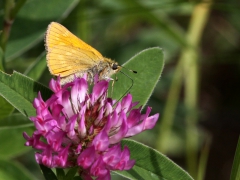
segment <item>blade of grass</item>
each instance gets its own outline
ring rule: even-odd
[[[196,127],[197,116],[196,112],[197,104],[197,92],[198,66],[197,62],[198,56],[198,52],[196,48],[202,35],[202,31],[205,26],[207,19],[209,11],[210,3],[206,4],[198,4],[194,9],[194,10],[187,34],[187,41],[189,45],[183,49],[181,56],[175,70],[172,81],[161,123],[159,132],[158,139],[157,149],[165,154],[167,151],[169,138],[170,138],[171,130],[174,118],[174,114],[178,101],[183,78],[184,74],[185,80],[186,91],[185,104],[188,110],[186,118],[187,126],[187,131],[186,135],[187,141],[187,150],[186,148],[188,170],[193,177],[196,177],[197,173],[197,158],[196,154],[197,150],[197,141],[195,133],[197,132]],[[185,71],[183,75],[183,69]]]
[[[182,83],[183,73],[182,69],[183,67],[183,61],[179,61],[175,69],[169,92],[166,103],[161,120],[159,127],[159,133],[157,139],[158,139],[157,144],[157,150],[164,154],[168,151],[168,141],[170,140],[171,130],[174,118],[174,113],[176,110],[177,104],[179,100],[179,97]]]
[[[233,165],[232,169],[231,176],[230,180],[239,180],[240,178],[240,136],[238,142],[238,143],[235,154],[234,159]]]
[[[11,27],[16,15],[23,5],[25,4],[26,0],[18,0],[15,4],[15,1],[13,0],[7,0],[6,2],[5,0],[4,15],[4,24],[3,31],[1,35],[1,46],[4,52],[6,49],[7,41],[8,41],[10,34]]]
[[[201,39],[204,28],[208,19],[210,9],[211,5],[211,1],[205,1],[198,4],[194,7],[192,15],[186,37],[187,41],[190,46],[183,49],[180,60],[182,59],[184,62],[184,80],[185,94],[184,101],[186,109],[187,109],[185,121],[186,121],[186,152],[187,168],[189,173],[195,178],[197,177],[197,161],[198,139],[197,132],[198,132],[196,124],[198,119],[197,111],[198,95],[198,62],[199,56],[198,49],[199,43]]]
[[[195,180],[204,180],[205,178],[205,174],[207,166],[207,162],[209,154],[210,147],[211,143],[211,137],[207,136],[206,141],[201,151],[199,160],[198,171],[197,179]]]

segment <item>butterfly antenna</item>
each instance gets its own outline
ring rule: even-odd
[[[121,66],[121,68],[127,69],[127,70],[136,74],[137,72],[137,71],[129,69],[125,67]],[[131,79],[130,77],[123,73],[125,75]],[[120,70],[120,72],[121,72],[121,71]]]
[[[120,72],[131,80],[131,85],[123,95],[114,103],[114,105],[120,101],[130,90],[133,86],[134,84],[134,82],[132,78],[128,75],[121,71],[118,72]],[[138,73],[136,72],[138,71],[128,70],[134,73]]]

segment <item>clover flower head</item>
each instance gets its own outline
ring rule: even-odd
[[[23,135],[26,140],[25,146],[31,146],[39,151],[35,155],[36,162],[51,168],[60,168],[79,167],[78,173],[85,179],[90,179],[97,176],[97,179],[110,179],[110,170],[130,170],[134,165],[136,160],[130,160],[130,151],[126,145],[122,150],[120,142],[123,138],[129,137],[137,134],[145,130],[154,128],[160,114],[149,116],[151,110],[148,106],[145,114],[140,114],[141,107],[133,109],[138,103],[132,101],[132,97],[129,93],[119,102],[107,97],[108,87],[109,81],[105,80],[99,81],[95,77],[95,82],[91,93],[89,93],[87,79],[86,75],[82,78],[75,78],[73,82],[67,84],[61,87],[60,82],[60,77],[56,80],[51,80],[49,86],[54,93],[48,100],[43,101],[40,91],[34,101],[33,105],[36,110],[36,116],[30,118],[37,130],[30,136],[24,132]]]

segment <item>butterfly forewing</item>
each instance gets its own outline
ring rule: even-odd
[[[97,56],[102,59],[102,55],[95,49],[89,45],[84,42],[73,34],[70,31],[60,24],[55,22],[53,22],[49,24],[46,34],[46,40],[45,38],[47,49],[47,51],[49,47],[50,49],[55,46],[57,45],[61,45],[72,46],[77,47],[81,49],[91,51]]]

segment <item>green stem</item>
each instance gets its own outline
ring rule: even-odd
[[[9,38],[12,25],[12,24],[14,20],[16,15],[20,9],[24,4],[27,1],[25,0],[18,0],[16,4],[15,5],[15,0],[5,0],[4,5],[4,16],[3,29],[1,35],[0,42],[0,46],[2,50],[2,54],[3,53],[0,59],[0,70],[4,70],[5,65],[5,61],[4,54],[6,50],[7,43]]]
[[[238,142],[235,153],[232,167],[230,180],[239,180],[240,178],[240,135],[238,141]]]
[[[5,12],[4,17],[3,28],[1,36],[1,46],[3,51],[5,52],[6,49],[6,45],[9,37],[12,21],[11,16],[11,12],[15,5],[15,4],[14,0],[5,0],[5,4],[4,11]]]
[[[167,99],[160,126],[160,131],[158,136],[158,140],[157,149],[163,153],[166,153],[168,150],[168,143],[170,140],[171,130],[174,118],[174,113],[176,109],[179,98],[183,77],[184,75],[185,81],[185,98],[184,102],[187,109],[186,122],[187,126],[186,131],[186,143],[187,165],[189,173],[195,177],[196,177],[197,173],[197,146],[198,142],[196,133],[197,131],[196,127],[197,117],[196,108],[197,110],[197,102],[198,74],[198,52],[196,47],[198,47],[200,39],[202,35],[202,31],[205,26],[209,12],[210,2],[206,4],[198,4],[194,9],[192,17],[187,34],[186,39],[188,46],[183,49],[181,56],[175,70]]]
[[[197,126],[196,124],[198,119],[197,112],[197,108],[198,98],[197,100],[198,92],[198,57],[199,59],[198,49],[199,43],[202,36],[202,33],[208,19],[211,2],[210,1],[206,2],[200,3],[195,6],[193,12],[189,27],[187,34],[187,41],[190,46],[186,47],[182,52],[180,59],[184,61],[184,76],[185,84],[184,82],[185,90],[185,95],[184,100],[185,106],[187,110],[186,119],[186,149],[187,167],[188,171],[193,177],[197,178],[197,162],[198,140]]]
[[[200,154],[199,160],[198,173],[196,180],[204,180],[205,178],[205,173],[207,165],[207,162],[209,154],[210,147],[211,141],[211,137],[209,136],[207,136],[205,144],[204,144]]]
[[[11,13],[11,19],[14,20],[17,14],[22,7],[26,2],[28,0],[18,0],[14,8]]]
[[[182,82],[183,70],[182,72],[183,60],[179,61],[174,72],[174,73],[170,88],[162,118],[161,119],[160,127],[159,131],[157,149],[163,153],[166,153],[168,150],[168,142],[170,141],[171,129],[173,123],[174,117],[174,113],[176,109],[177,104],[179,100],[179,96],[181,88]]]

